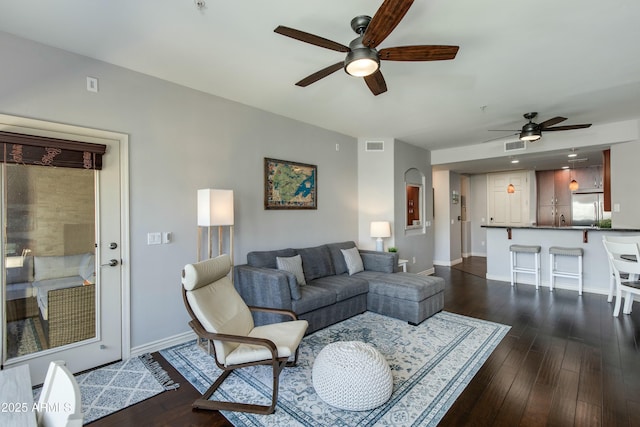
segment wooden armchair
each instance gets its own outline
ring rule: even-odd
[[[229,255],[224,255],[185,266],[182,275],[183,299],[187,310],[192,319],[189,324],[199,337],[213,342],[213,357],[216,364],[223,372],[207,391],[192,404],[194,408],[210,410],[223,410],[269,414],[274,412],[277,400],[280,373],[285,366],[293,366],[297,361],[299,344],[307,330],[308,324],[306,320],[297,320],[296,314],[290,311],[247,306],[237,292],[228,276],[231,267]],[[233,370],[254,365],[271,365],[273,372],[273,387],[271,404],[267,406],[248,403],[209,400]],[[291,316],[291,321],[254,327],[251,311],[266,311]]]

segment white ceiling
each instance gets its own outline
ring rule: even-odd
[[[343,54],[288,38],[272,32],[279,25],[292,27],[347,45],[356,35],[349,26],[352,18],[361,14],[373,16],[383,0],[236,0],[232,1],[206,0],[205,9],[198,9],[193,0],[0,0],[0,30],[107,62],[355,137],[391,137],[432,150],[469,145],[510,133],[489,132],[489,129],[518,129],[527,121],[521,116],[528,111],[539,111],[538,122],[560,115],[569,119],[560,125],[584,123],[600,124],[640,117],[640,56],[637,45],[640,40],[640,3],[636,0],[530,0],[416,0],[396,30],[377,48],[417,44],[444,44],[461,46],[457,56],[453,61],[427,62],[383,62],[381,68],[389,90],[374,97],[362,80],[339,71],[303,89],[293,83],[344,58]]]

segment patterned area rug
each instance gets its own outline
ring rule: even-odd
[[[7,327],[7,340],[8,344],[7,349],[7,358],[11,358],[33,353],[43,349],[43,347],[37,332],[35,322],[33,318],[24,319],[8,322]]]
[[[86,424],[93,421],[154,396],[166,390],[174,389],[180,386],[170,379],[167,374],[149,354],[112,364],[74,376],[80,388],[84,418],[83,423]],[[36,388],[34,392],[34,402],[38,401],[41,388]]]
[[[285,368],[280,377],[279,399],[275,413],[270,415],[245,414],[225,411],[224,416],[236,426],[407,426],[412,425],[433,426],[437,424],[509,330],[508,326],[445,312],[438,313],[415,327],[402,321],[373,313],[367,312],[306,336],[301,344],[299,360],[297,367]],[[314,358],[325,345],[337,341],[361,341],[369,343],[381,352],[390,365],[393,375],[393,394],[387,403],[373,410],[357,412],[341,410],[330,406],[321,400],[313,389],[311,375]],[[160,351],[162,355],[202,394],[221,373],[213,360],[194,341]],[[272,382],[270,367],[258,366],[234,371],[213,397],[220,400],[232,400],[269,405]]]

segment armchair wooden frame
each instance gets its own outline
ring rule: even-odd
[[[206,331],[190,307],[184,287],[182,287],[183,300],[187,310],[192,319],[189,324],[198,337],[207,340],[223,341],[256,345],[267,347],[271,353],[271,358],[259,361],[228,366],[219,363],[216,353],[215,346],[211,346],[215,363],[223,372],[202,396],[192,404],[193,408],[208,410],[223,410],[264,414],[274,413],[277,402],[279,383],[279,376],[283,368],[287,366],[296,366],[299,348],[296,348],[294,359],[289,362],[288,357],[277,357],[277,347],[273,341],[261,338],[213,333]],[[218,401],[209,399],[222,384],[227,377],[236,369],[247,367],[257,365],[271,365],[273,376],[272,401],[270,405],[260,405],[237,402]],[[271,308],[248,306],[249,310],[273,313],[285,315],[297,320],[297,315],[293,311]]]

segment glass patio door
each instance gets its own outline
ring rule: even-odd
[[[2,365],[29,363],[33,384],[42,383],[49,361],[63,359],[74,373],[120,359],[122,354],[121,333],[121,315],[120,230],[119,149],[117,142],[110,140],[104,159],[105,167],[100,170],[47,165],[13,163],[6,160],[2,163],[2,229],[3,255],[2,276],[3,338]]]

